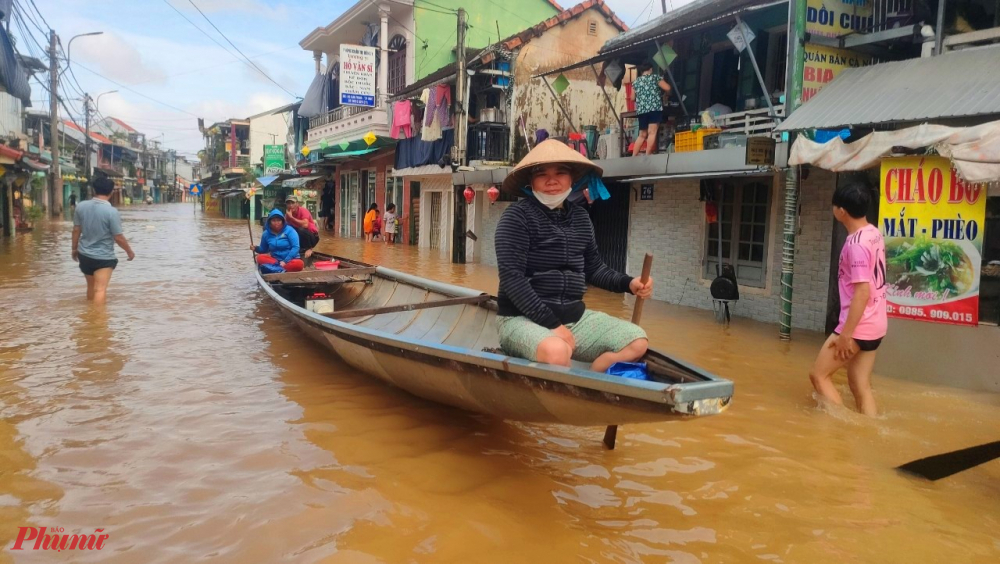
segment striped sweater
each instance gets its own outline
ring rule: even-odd
[[[495,234],[495,245],[499,274],[498,314],[502,316],[523,316],[548,329],[579,321],[585,310],[583,296],[589,283],[599,288],[618,293],[628,292],[632,277],[617,272],[605,265],[599,254],[592,223],[586,210],[567,201],[561,209],[550,210],[529,196],[510,206],[501,217]]]

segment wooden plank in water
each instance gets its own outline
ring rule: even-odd
[[[344,310],[324,315],[333,319],[342,319],[360,317],[390,313],[456,305],[478,304],[491,299],[487,293],[476,296],[460,297],[424,302],[369,308],[348,310]]]
[[[343,278],[360,275],[368,275],[376,273],[376,268],[372,267],[365,267],[363,268],[354,268],[331,270],[315,270],[269,274],[263,275],[264,280],[268,282],[297,283],[323,283],[336,282]]]

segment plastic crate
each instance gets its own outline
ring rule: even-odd
[[[695,131],[675,132],[675,152],[683,152],[700,151],[704,149],[704,140],[706,136],[718,133],[722,130],[719,128],[700,128]]]

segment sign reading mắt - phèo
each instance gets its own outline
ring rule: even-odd
[[[340,93],[340,104],[345,105],[375,107],[376,81],[375,71],[376,51],[375,47],[341,44],[340,49],[340,73],[339,77]]]
[[[879,216],[879,226],[884,237],[886,250],[885,283],[887,287],[888,316],[951,324],[978,325],[980,270],[982,265],[983,225],[985,219],[986,197],[983,186],[966,184],[952,168],[948,159],[940,157],[907,157],[882,159]]]

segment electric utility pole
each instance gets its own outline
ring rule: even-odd
[[[91,116],[90,111],[90,99],[89,94],[85,93],[83,100],[85,115],[84,170],[83,176],[85,181],[80,194],[81,199],[88,199],[92,197],[91,192],[91,176],[92,172],[90,146],[90,120]]]
[[[455,98],[454,136],[455,161],[462,167],[466,164],[466,136],[468,120],[466,112],[466,94],[465,87],[467,83],[465,42],[466,28],[466,11],[459,7],[458,12],[457,37],[457,47],[456,51],[457,63]],[[464,196],[465,185],[453,185],[454,212],[453,229],[453,243],[452,262],[458,264],[464,264],[466,260],[466,209],[468,205],[465,201]]]
[[[50,44],[49,48],[50,64],[50,149],[52,160],[49,175],[49,187],[50,213],[54,218],[62,215],[62,207],[60,154],[58,138],[58,127],[59,121],[58,104],[59,100],[58,91],[58,81],[59,71],[57,55],[57,48],[58,38],[54,30],[50,30]]]

